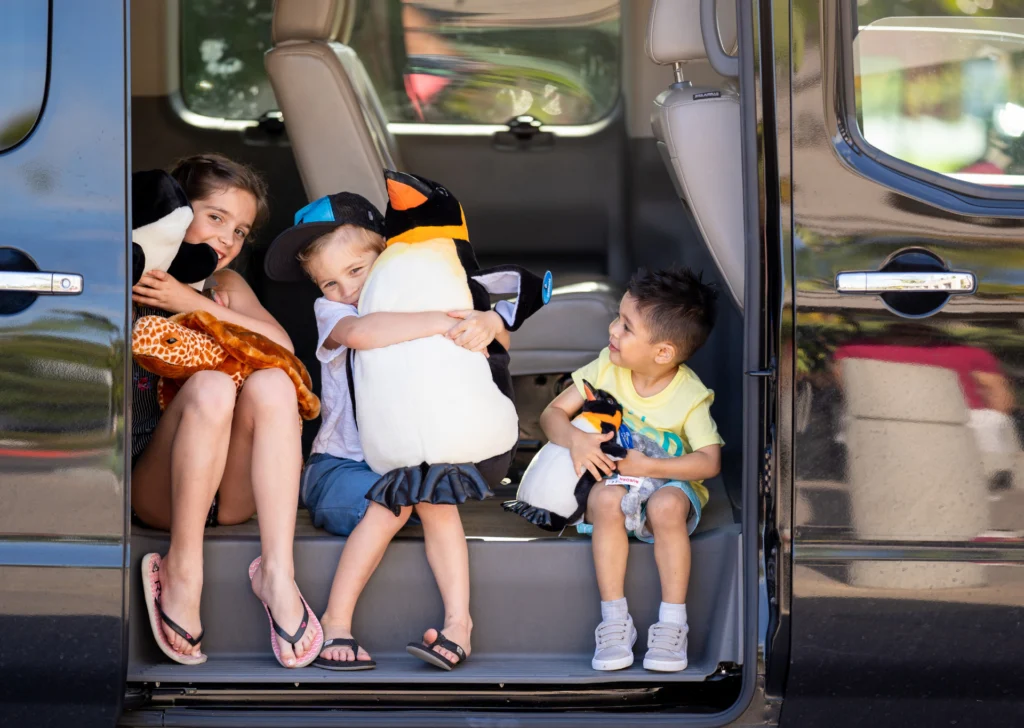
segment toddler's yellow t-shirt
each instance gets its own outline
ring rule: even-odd
[[[695,373],[684,364],[680,365],[675,377],[665,389],[650,397],[641,397],[635,391],[630,370],[617,366],[610,361],[609,349],[605,348],[597,359],[573,373],[572,378],[579,392],[584,396],[583,379],[594,387],[609,392],[622,404],[624,421],[631,430],[649,437],[662,446],[669,456],[677,457],[711,445],[720,445],[724,443],[710,414],[710,406],[714,398],[713,391],[704,386]],[[690,481],[703,507],[708,502],[708,492],[701,481]]]

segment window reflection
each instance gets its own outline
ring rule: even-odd
[[[999,186],[1024,186],[1024,22],[1019,4],[992,0],[984,4],[931,0],[909,3],[898,0],[859,0],[858,5],[858,31],[854,41],[855,81],[858,120],[865,139],[878,149],[912,164],[974,183]]]
[[[48,57],[48,3],[37,0],[4,0],[0,12],[0,151],[11,148],[27,137],[35,126],[41,111],[45,94]]]

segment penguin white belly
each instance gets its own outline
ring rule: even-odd
[[[475,463],[511,450],[518,437],[518,421],[514,405],[494,384],[486,358],[454,344],[443,336],[432,336],[377,349],[360,351],[355,356],[354,376],[360,438],[367,463],[378,473],[425,463]],[[411,244],[393,243],[381,254],[366,280],[359,303],[359,314],[471,309],[472,301],[465,272],[449,239]]]
[[[564,517],[571,515],[576,509],[575,487],[581,476],[577,475],[568,448],[550,442],[545,444],[531,462],[524,473],[516,496],[519,501]],[[592,425],[581,417],[577,417],[572,424],[583,431],[590,433],[596,432]]]

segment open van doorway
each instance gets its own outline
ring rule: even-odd
[[[758,616],[756,464],[763,462],[771,377],[745,377],[745,371],[771,375],[763,306],[763,272],[756,231],[760,226],[754,116],[753,8],[738,17],[728,0],[717,3],[716,72],[700,32],[702,2],[685,2],[669,13],[652,1],[578,0],[568,3],[408,0],[310,1],[305,25],[283,25],[272,0],[131,0],[131,157],[133,170],[165,168],[189,154],[214,151],[254,167],[270,185],[270,219],[235,265],[272,315],[285,327],[319,391],[313,285],[271,282],[263,272],[265,248],[308,200],[361,182],[333,151],[364,143],[366,154],[447,185],[462,202],[480,264],[513,263],[555,275],[552,303],[512,337],[512,367],[520,425],[519,454],[496,497],[460,508],[469,544],[474,627],[472,659],[454,675],[426,669],[403,651],[442,610],[426,560],[420,527],[400,531],[361,599],[352,628],[377,659],[377,669],[353,674],[279,668],[267,648],[266,617],[249,590],[245,567],[259,552],[257,522],[206,529],[202,617],[208,662],[187,668],[164,659],[150,632],[137,572],[142,554],[167,551],[167,533],[134,524],[131,533],[127,722],[156,711],[261,703],[282,707],[622,709],[653,711],[650,717],[680,722],[697,715],[723,722],[749,699],[755,677]],[[713,414],[724,440],[722,475],[707,482],[710,498],[691,541],[689,667],[678,673],[592,670],[593,630],[600,618],[590,540],[576,532],[547,533],[500,507],[515,495],[521,471],[545,442],[537,422],[541,409],[567,385],[571,372],[595,358],[608,343],[607,329],[632,270],[686,264],[718,284],[720,303],[716,329],[690,365],[715,395]],[[315,527],[300,507],[295,544],[296,579],[314,612],[322,612],[344,540]],[[631,543],[626,591],[641,636],[657,618],[659,574],[649,544]],[[360,92],[356,82],[267,62],[269,52],[298,46],[357,65],[372,94]],[[304,453],[308,453],[319,422],[304,427]],[[355,98],[342,122],[336,110]]]

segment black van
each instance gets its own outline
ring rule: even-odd
[[[260,726],[776,725],[1015,725],[1024,713],[1024,460],[1020,400],[1024,371],[1024,2],[1007,0],[279,0],[7,0],[0,5],[0,661],[0,721],[3,725]],[[556,275],[553,302],[516,334],[512,349],[522,454],[499,497],[464,509],[473,583],[474,655],[463,669],[445,674],[408,658],[402,649],[441,608],[416,527],[405,528],[388,551],[356,612],[356,631],[380,664],[373,672],[280,669],[268,649],[265,617],[245,578],[245,565],[260,551],[255,523],[209,529],[205,540],[204,666],[184,667],[163,659],[149,632],[138,573],[142,554],[166,551],[167,534],[130,524],[130,175],[206,150],[254,165],[270,183],[272,218],[237,267],[292,338],[315,380],[314,288],[268,281],[262,266],[266,245],[310,198],[347,188],[378,196],[381,166],[443,180],[463,202],[481,263],[513,262]],[[593,672],[589,665],[598,600],[587,539],[547,533],[500,509],[531,453],[543,443],[536,417],[572,372],[603,348],[621,287],[633,268],[673,262],[702,269],[723,291],[719,325],[691,364],[716,395],[714,414],[727,445],[692,552],[690,666],[682,673]],[[295,548],[297,578],[314,610],[322,611],[343,540],[319,531],[300,511]],[[653,621],[659,596],[652,549],[632,544],[627,592],[642,627]]]

